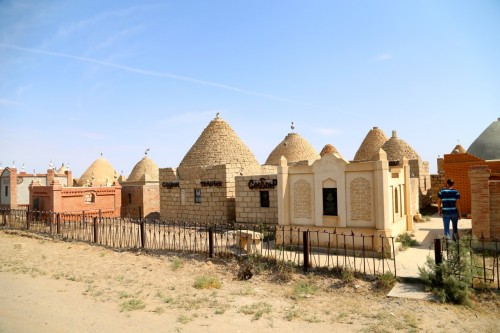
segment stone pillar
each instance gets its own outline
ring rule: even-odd
[[[288,180],[288,169],[287,160],[282,156],[280,160],[280,165],[278,168],[277,180],[278,180],[277,188],[278,200],[278,225],[290,225],[290,194]]]
[[[389,167],[386,152],[381,149],[380,148],[377,159],[375,162],[374,175],[374,183],[375,201],[374,205],[375,209],[375,225],[377,230],[385,230],[390,229],[391,219],[390,221],[389,202]]]
[[[62,202],[62,186],[56,178],[51,184],[50,187],[51,188],[50,195],[50,207],[47,209],[53,212],[61,212],[63,211]]]
[[[70,170],[69,170],[65,171],[65,172],[67,180],[67,185],[68,187],[72,187],[73,186],[73,182],[72,171]]]
[[[47,171],[47,185],[49,185],[53,183],[55,178],[55,173],[54,169],[50,168]]]
[[[17,209],[17,177],[18,177],[17,173],[17,169],[13,166],[10,170],[9,197],[10,202],[9,203],[9,207],[12,209]],[[5,191],[5,188],[1,190]]]
[[[114,202],[114,217],[120,217],[121,213],[121,204],[122,200],[121,196],[122,192],[122,187],[119,183],[117,179],[116,178],[113,184],[113,185],[115,189]]]
[[[415,213],[411,211],[411,203],[412,197],[411,193],[410,170],[408,161],[405,157],[401,162],[403,166],[404,180],[404,211],[406,215],[406,231],[413,231],[413,213]]]
[[[489,181],[491,170],[486,166],[474,166],[469,169],[469,171],[471,194],[471,204],[472,232],[479,240],[482,236],[486,239],[490,239],[490,204]]]

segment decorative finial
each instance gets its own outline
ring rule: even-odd
[[[220,114],[218,111],[216,114],[216,119],[219,119],[220,118]]]
[[[15,159],[12,164],[12,168],[15,168]]]
[[[103,153],[101,152],[100,154],[102,158],[103,154]]]
[[[25,165],[23,161],[22,168],[22,172],[25,172]]]
[[[147,155],[150,149],[151,148],[147,148],[145,151],[145,155]]]
[[[295,128],[293,120],[291,123],[291,127],[292,131],[293,132]]]
[[[67,170],[70,171],[70,163],[68,162],[67,166]]]
[[[52,159],[49,164],[49,169],[54,169],[54,164],[53,166]]]
[[[392,136],[393,138],[397,138],[397,131],[396,130],[392,130]]]
[[[36,176],[36,169],[33,169],[33,174],[35,178]]]

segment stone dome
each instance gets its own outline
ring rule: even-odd
[[[132,170],[127,180],[127,181],[131,182],[135,182],[144,180],[149,181],[159,181],[159,168],[157,164],[151,159],[147,155],[137,163]]]
[[[459,154],[466,153],[466,150],[459,144],[455,146],[455,147],[450,154]]]
[[[292,164],[296,163],[300,161],[309,160],[316,160],[320,158],[319,154],[317,152],[308,141],[296,133],[289,133],[280,144],[278,144],[274,150],[270,154],[267,159],[265,163],[267,165],[273,165],[278,166],[280,163],[281,156],[284,156],[287,160],[288,164]]]
[[[323,148],[320,153],[321,158],[322,157],[326,154],[336,154],[340,155],[340,154],[336,148],[332,145],[330,144],[326,144]]]
[[[104,158],[102,156],[94,161],[83,174],[78,180],[78,186],[107,186],[112,185],[115,180],[116,172],[112,165]]]
[[[381,148],[387,153],[387,160],[392,161],[400,160],[404,157],[410,160],[420,160],[420,156],[416,152],[410,145],[403,140],[397,137],[397,132],[393,129],[391,138],[385,142]]]
[[[471,145],[468,149],[467,152],[480,158],[486,160],[496,160],[500,159],[500,118],[499,118],[487,127]]]
[[[388,139],[383,131],[377,127],[373,127],[368,133],[355,154],[354,161],[368,161],[373,160],[376,155],[380,149]]]
[[[211,121],[201,134],[197,140],[184,157],[179,166],[179,172],[182,176],[183,171],[190,168],[205,168],[210,166],[228,164],[235,164],[240,165],[244,170],[248,166],[255,168],[260,166],[255,156],[243,142],[229,125],[218,116]]]

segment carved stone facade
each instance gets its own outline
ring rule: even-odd
[[[372,213],[371,208],[372,204],[371,199],[372,188],[370,182],[366,178],[358,177],[351,181],[350,185],[351,203],[350,209],[351,215],[351,220],[372,220]]]
[[[389,163],[384,151],[380,150],[376,161],[348,162],[335,153],[325,154],[319,159],[307,165],[296,165],[290,166],[283,157],[278,172],[278,223],[282,225],[307,226],[308,230],[335,230],[339,232],[373,235],[396,236],[403,232],[413,230],[413,214],[410,203],[417,191],[411,192],[408,160],[404,158],[398,163]],[[332,199],[336,200],[332,207]]]
[[[312,216],[312,189],[311,184],[307,181],[303,179],[300,179],[294,183],[293,188],[293,195],[294,199],[293,203],[294,209],[294,218],[303,218],[310,219]]]

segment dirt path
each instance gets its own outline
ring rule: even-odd
[[[250,332],[288,332],[292,331],[321,332],[500,332],[499,300],[477,304],[470,308],[432,303],[425,301],[388,298],[382,293],[373,291],[373,282],[355,280],[349,283],[339,278],[292,273],[289,281],[282,279],[278,282],[268,271],[263,271],[246,281],[236,279],[239,268],[237,260],[209,261],[195,255],[164,254],[148,254],[116,251],[83,243],[70,243],[0,231],[0,332],[81,332]],[[220,288],[206,289],[194,286],[204,278],[221,283]]]

